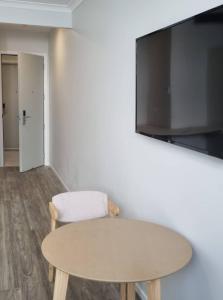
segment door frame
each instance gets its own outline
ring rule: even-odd
[[[0,116],[2,116],[2,69],[1,56],[2,54],[15,55],[19,55],[19,53],[25,53],[29,54],[42,56],[44,59],[44,113],[44,165],[50,166],[49,165],[49,65],[48,54],[44,53],[40,53],[27,51],[0,51]],[[4,159],[3,128],[3,118],[1,118],[0,123],[0,167],[4,167]]]

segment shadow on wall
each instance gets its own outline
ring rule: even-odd
[[[208,271],[206,267],[208,264],[207,259],[204,257],[198,256],[198,252],[193,248],[193,256],[192,260],[190,264],[180,271],[173,275],[167,277],[162,280],[162,289],[165,290],[165,297],[161,300],[169,299],[173,299],[186,300],[195,299],[199,300],[206,299],[214,300],[214,297],[210,294],[211,289],[209,285],[208,275]],[[191,277],[193,273],[193,278],[197,279],[192,282]],[[176,289],[172,289],[175,285]],[[221,297],[219,294],[219,300]]]

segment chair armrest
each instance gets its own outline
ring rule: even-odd
[[[120,213],[120,209],[112,200],[108,200],[108,215],[112,217],[115,217],[119,215]]]

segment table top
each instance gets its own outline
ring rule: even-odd
[[[45,238],[42,244],[42,251],[45,258],[54,266],[60,270],[78,277],[97,281],[110,282],[137,282],[153,280],[172,274],[185,266],[190,260],[192,256],[192,249],[188,241],[183,237],[177,233],[165,227],[152,223],[128,219],[116,218],[103,218],[92,220],[78,222],[63,226],[52,232]]]

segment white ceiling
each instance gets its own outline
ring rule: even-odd
[[[70,1],[71,0],[17,0],[16,2],[24,3],[28,3],[43,4],[58,5],[69,5]],[[5,0],[8,1],[12,1],[10,0]]]
[[[72,10],[76,8],[82,1],[83,0],[0,0],[0,6],[17,7],[28,8],[26,7],[35,8],[47,9],[51,9],[53,8],[58,10],[63,9],[68,9]]]

